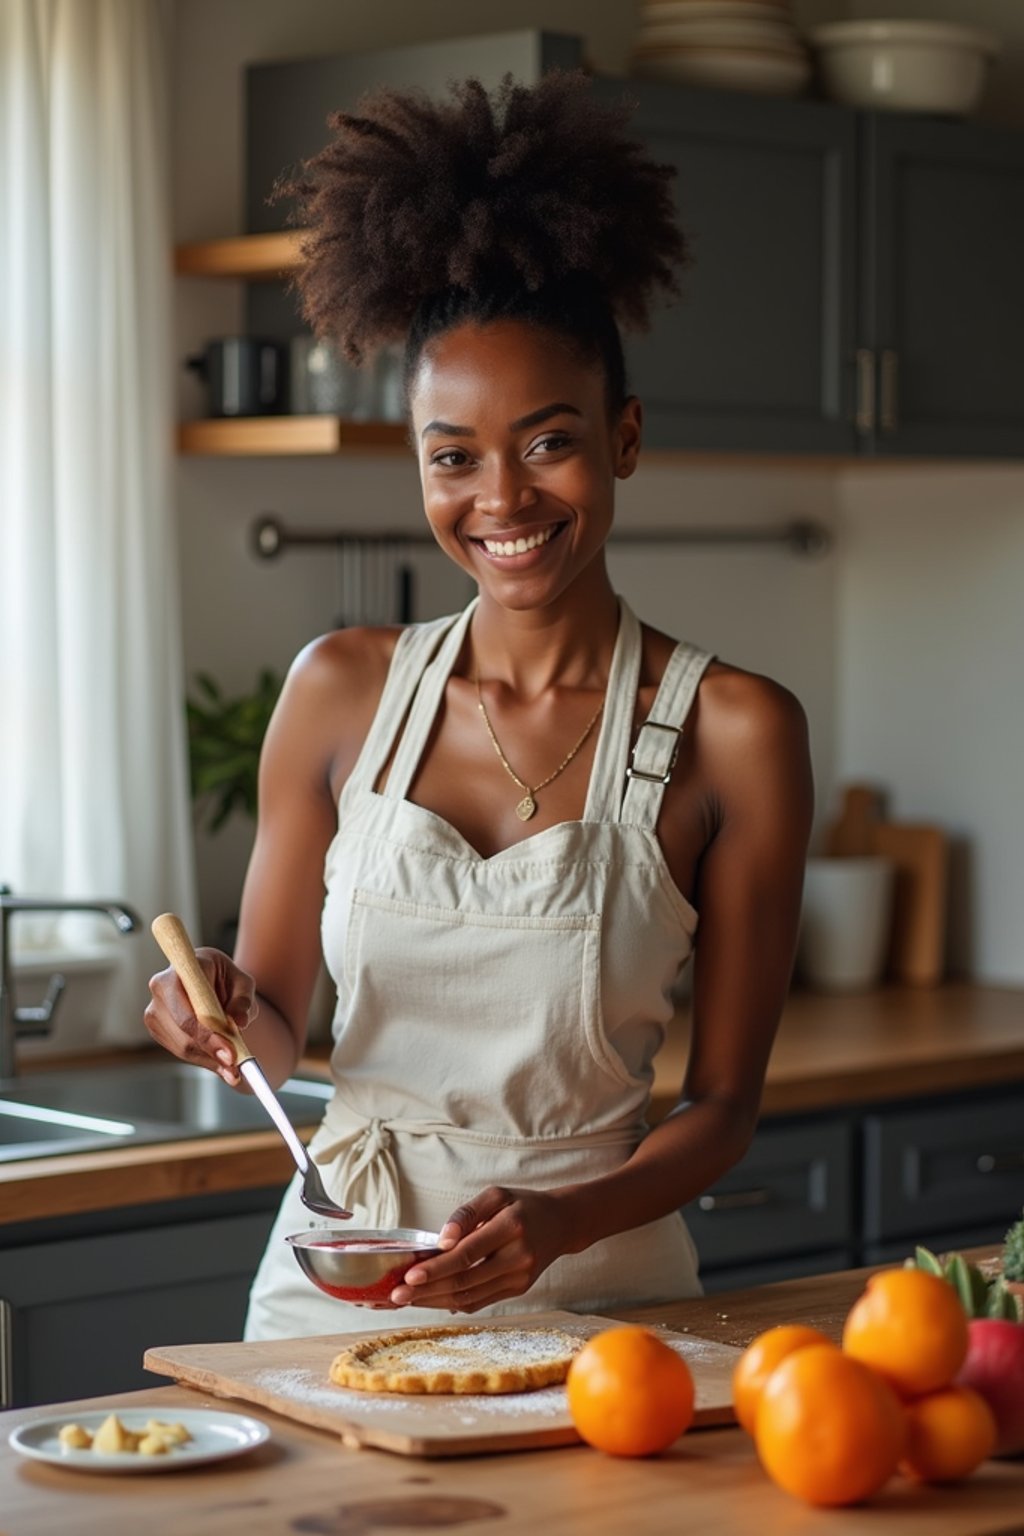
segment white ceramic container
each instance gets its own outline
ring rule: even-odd
[[[979,102],[991,59],[1000,51],[997,39],[988,32],[958,24],[905,20],[869,20],[830,23],[810,29],[809,37],[817,53],[823,87],[831,99],[854,106],[961,116],[969,114]]]
[[[882,979],[890,934],[895,867],[888,859],[872,857],[812,858],[807,861],[797,958],[797,974],[809,987],[826,991],[854,991],[870,989]]]

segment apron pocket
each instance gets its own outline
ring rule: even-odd
[[[601,920],[598,914],[481,913],[394,898],[357,887],[353,895],[345,952],[345,978],[350,1007],[334,1060],[347,1100],[361,1113],[360,1081],[375,1085],[371,1114],[388,1117],[428,1116],[498,1137],[548,1138],[573,1135],[600,1122],[634,1081],[604,1041],[599,1008]]]

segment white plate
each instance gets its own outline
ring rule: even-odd
[[[23,1456],[80,1471],[108,1473],[143,1473],[166,1472],[237,1456],[269,1440],[270,1428],[257,1418],[211,1410],[178,1409],[164,1406],[115,1410],[127,1430],[141,1431],[150,1418],[183,1424],[194,1438],[162,1455],[143,1455],[133,1452],[102,1454],[89,1449],[64,1449],[58,1439],[60,1427],[73,1422],[94,1433],[109,1415],[108,1410],[77,1413],[71,1408],[58,1417],[31,1420],[10,1432],[9,1441],[12,1448]]]

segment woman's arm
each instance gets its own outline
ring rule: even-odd
[[[798,700],[783,687],[749,673],[728,677],[729,698],[702,748],[711,782],[720,786],[718,827],[699,864],[696,906],[700,915],[694,963],[691,1047],[681,1099],[666,1119],[652,1131],[622,1170],[580,1189],[570,1205],[583,1217],[579,1236],[583,1247],[603,1236],[677,1209],[707,1188],[744,1155],[756,1127],[767,1064],[791,978],[798,931],[805,864],[813,814],[813,789],[806,718]]]
[[[211,948],[197,951],[224,1008],[246,1031],[247,1043],[275,1087],[293,1071],[305,1041],[306,1021],[320,965],[320,922],[325,854],[337,827],[337,797],[355,762],[378,703],[394,643],[394,631],[348,630],[325,636],[306,647],[291,667],[262,746],[259,774],[259,811],[256,837],[245,880],[234,960]],[[215,1069],[234,1087],[242,1081],[226,1056],[216,1056],[224,1042],[196,1020],[173,971],[160,972],[150,983],[153,1000],[146,1012],[147,1026],[159,1043],[182,1058]]]
[[[717,828],[699,863],[696,903],[700,918],[695,958],[692,1043],[682,1098],[666,1120],[656,1127],[622,1167],[607,1175],[544,1194],[493,1188],[456,1213],[448,1237],[457,1240],[451,1252],[417,1269],[426,1282],[402,1287],[394,1299],[470,1310],[525,1291],[554,1258],[673,1212],[703,1191],[743,1156],[755,1129],[767,1062],[789,984],[796,945],[805,862],[813,811],[813,790],[806,719],[798,700],[787,690],[760,676],[729,670],[716,688],[703,685],[698,777],[715,789]]]

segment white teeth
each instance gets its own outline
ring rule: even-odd
[[[524,553],[536,548],[548,542],[556,530],[552,527],[538,534],[533,535],[528,538],[520,537],[515,540],[500,541],[484,539],[483,543],[488,553],[498,556],[511,556]]]

